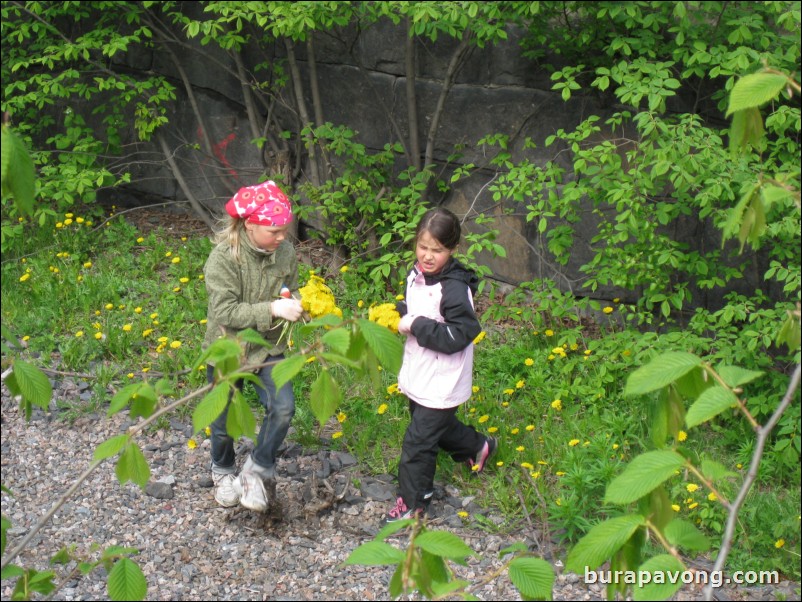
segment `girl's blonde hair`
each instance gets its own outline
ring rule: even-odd
[[[240,259],[240,239],[243,234],[244,222],[243,218],[235,218],[225,214],[219,221],[212,240],[216,245],[228,241],[231,255],[235,261],[239,263]]]

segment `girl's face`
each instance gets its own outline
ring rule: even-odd
[[[286,237],[289,227],[289,225],[279,227],[262,225],[246,222],[245,227],[249,238],[252,244],[263,251],[270,252],[274,252]]]
[[[454,251],[446,248],[427,231],[423,231],[417,239],[416,248],[416,258],[424,274],[431,275],[439,273],[451,257]]]

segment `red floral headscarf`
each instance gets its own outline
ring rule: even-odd
[[[227,212],[231,217],[245,219],[252,223],[268,226],[283,226],[292,222],[293,216],[290,200],[273,181],[267,181],[256,185],[241,188],[227,203],[225,207]]]

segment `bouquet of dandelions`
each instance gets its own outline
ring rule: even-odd
[[[398,325],[401,318],[394,303],[384,303],[369,307],[368,319],[373,322],[386,327],[394,333],[398,333]]]
[[[342,317],[342,311],[337,305],[332,291],[325,283],[323,278],[310,272],[310,277],[306,285],[299,289],[301,305],[304,311],[301,320],[304,324],[313,319],[330,314]],[[278,342],[287,337],[289,347],[292,348],[292,330],[296,323],[292,322],[285,322]],[[280,296],[286,298],[292,297],[289,287],[283,286],[280,292]]]

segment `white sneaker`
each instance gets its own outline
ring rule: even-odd
[[[252,472],[242,472],[239,476],[233,483],[234,489],[237,493],[239,498],[239,503],[246,508],[258,512],[266,512],[268,508],[268,504],[267,493],[263,481],[259,476]]]
[[[215,499],[220,506],[227,507],[231,507],[237,505],[240,499],[240,495],[235,486],[235,482],[239,480],[235,475],[230,473],[225,474],[213,473],[212,478],[216,488],[215,495]]]

